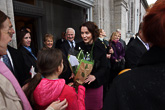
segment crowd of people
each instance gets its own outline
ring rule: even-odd
[[[147,12],[139,26],[139,29],[135,38],[126,45],[125,41],[121,39],[121,30],[119,29],[112,33],[109,40],[105,40],[106,33],[103,29],[99,29],[95,23],[90,21],[83,23],[80,27],[82,42],[77,42],[74,40],[76,35],[75,29],[68,27],[65,32],[62,32],[61,39],[54,43],[54,36],[51,34],[45,34],[43,41],[44,46],[36,56],[31,48],[31,30],[26,28],[21,28],[17,34],[17,40],[18,50],[8,45],[8,43],[12,40],[12,36],[15,32],[10,21],[10,18],[0,10],[0,81],[1,79],[0,88],[0,109],[17,110],[74,110],[144,110],[148,109],[153,110],[160,110],[165,109],[164,103],[165,99],[164,89],[163,89],[165,77],[165,58],[164,60],[165,51],[165,0],[158,0]],[[90,58],[94,63],[91,72],[86,78],[83,84],[80,84],[74,80],[75,75],[72,69],[68,58],[70,54],[74,54],[82,51],[83,49],[84,57],[90,53]],[[34,77],[31,72],[33,67],[35,74]]]

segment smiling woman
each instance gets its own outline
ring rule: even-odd
[[[81,35],[83,41],[78,43],[77,42],[75,49],[79,51],[80,51],[79,48],[81,48],[82,49],[85,56],[89,55],[87,54],[89,53],[93,53],[90,58],[94,60],[94,65],[92,71],[85,81],[84,84],[85,82],[84,86],[86,87],[85,100],[86,106],[86,110],[101,110],[103,106],[103,85],[105,80],[105,76],[107,67],[108,66],[104,63],[107,62],[106,55],[106,51],[104,45],[96,38],[98,38],[100,33],[99,32],[98,26],[93,22],[88,21],[88,22],[83,23],[80,27]]]
[[[30,48],[31,44],[31,37],[30,32],[25,29],[22,29],[22,30],[18,32],[17,36],[18,44],[18,50],[22,53],[24,61],[25,61],[25,71],[27,72],[25,80],[30,79],[31,77],[31,75],[29,73],[31,69],[32,65],[35,69],[35,72],[37,72],[36,61],[37,59],[33,53],[31,47]]]
[[[45,34],[44,39],[44,46],[45,44],[44,48],[52,48],[53,46],[53,42],[54,38],[52,34]]]

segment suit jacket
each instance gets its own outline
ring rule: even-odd
[[[132,68],[136,67],[137,64],[139,60],[142,56],[147,50],[143,43],[136,37],[132,42],[131,41],[127,48],[125,56],[126,64],[126,68]]]
[[[60,49],[66,57],[68,56],[68,52],[69,52],[71,48],[67,40],[65,41],[61,44]]]
[[[61,46],[64,41],[67,41],[64,39],[58,39],[55,44],[55,48],[59,48],[59,50]]]
[[[26,75],[25,67],[23,57],[24,56],[20,53],[22,52],[20,52],[16,49],[8,45],[7,48],[8,46],[8,50],[11,56],[14,68],[14,73],[13,73],[16,78],[21,86],[23,86],[24,82],[24,79]]]
[[[60,50],[62,51],[63,55],[64,68],[62,73],[60,74],[59,78],[61,78],[65,79],[66,83],[66,84],[70,82],[71,82],[73,81],[69,79],[71,75],[72,71],[71,71],[68,59],[68,52],[69,52],[71,48],[67,40],[65,40],[61,45]]]

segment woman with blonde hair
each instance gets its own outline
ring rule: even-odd
[[[112,47],[113,51],[113,55],[112,53],[110,60],[111,62],[111,79],[112,77],[111,81],[113,80],[122,69],[124,69],[124,61],[125,51],[122,45],[119,40],[120,36],[119,38],[119,33],[117,32],[113,32],[109,41],[110,45],[110,49]]]
[[[53,46],[54,38],[52,34],[45,34],[44,39],[44,48],[52,48]]]

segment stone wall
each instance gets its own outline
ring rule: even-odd
[[[111,33],[110,34],[111,30],[111,16],[110,7],[111,1],[107,0],[95,0],[94,2],[93,13],[94,18],[93,16],[93,21],[97,24],[100,29],[104,29],[107,35],[106,39],[109,40]]]
[[[14,30],[15,30],[14,14],[13,11],[13,1],[11,0],[0,0],[0,10],[4,12],[4,13],[10,17],[10,20],[13,26]],[[11,45],[13,47],[17,48],[16,39],[16,34],[14,34],[12,38],[12,41],[8,44]]]

